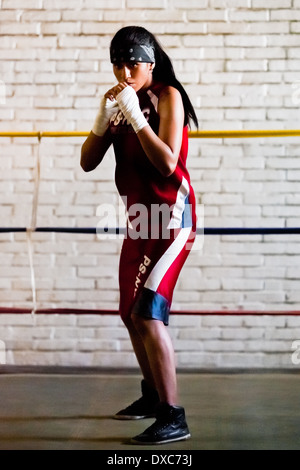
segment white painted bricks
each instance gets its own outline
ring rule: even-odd
[[[148,1],[132,0],[95,1],[89,0],[1,0],[0,5],[0,85],[6,96],[0,96],[0,130],[90,130],[101,96],[114,81],[109,60],[108,48],[111,37],[122,25],[142,24],[156,34],[172,58],[177,75],[184,85],[197,111],[200,129],[278,129],[299,127],[300,80],[299,28],[300,0],[192,0],[188,2],[181,0]],[[299,227],[299,138],[260,139],[190,139],[189,167],[198,202],[205,206],[205,226]],[[203,251],[192,253],[179,279],[174,297],[173,310],[200,310],[217,311],[240,310],[279,311],[300,310],[299,279],[300,241],[297,235],[279,236],[205,236]],[[39,154],[41,165],[41,176],[37,222],[39,226],[96,226],[98,222],[96,212],[98,204],[118,201],[113,179],[114,159],[112,151],[95,172],[84,174],[79,165],[82,138],[42,139],[39,145],[35,138],[1,138],[0,178],[1,204],[1,226],[29,226],[31,218],[36,160]],[[293,316],[264,316],[221,315],[195,316],[173,315],[169,331],[174,341],[179,368],[235,367],[284,368],[295,367],[291,359],[292,343],[300,337],[300,318]],[[7,362],[13,364],[41,364],[125,367],[137,367],[126,331],[117,316],[39,315],[33,318],[29,314],[10,315],[0,315],[0,340],[5,342]],[[49,234],[34,233],[33,238],[38,307],[49,308],[118,309],[118,262],[122,237],[110,241],[89,235]],[[0,234],[0,306],[31,308],[32,298],[26,238],[24,234]]]

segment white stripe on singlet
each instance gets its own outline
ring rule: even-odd
[[[179,233],[175,239],[163,255],[158,261],[152,270],[146,282],[145,281],[144,287],[149,289],[153,291],[156,291],[163,278],[170,267],[180,253],[184,247],[191,233],[192,227],[187,227],[181,229]]]
[[[182,218],[185,207],[186,199],[190,192],[190,190],[188,182],[183,176],[182,178],[182,182],[180,188],[179,188],[177,193],[176,202],[174,206],[171,219],[167,229],[170,229],[181,228],[182,226]]]

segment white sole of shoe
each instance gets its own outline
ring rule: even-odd
[[[127,421],[132,420],[137,420],[146,419],[155,418],[155,415],[149,415],[139,416],[121,415],[114,415],[113,417],[114,419]]]
[[[140,441],[135,438],[133,438],[131,439],[131,443],[135,444],[144,445],[155,445],[166,444],[179,441],[186,440],[190,438],[191,438],[191,434],[187,434],[187,435],[181,437],[173,438],[166,440],[151,442]]]

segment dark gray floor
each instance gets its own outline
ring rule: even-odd
[[[52,370],[46,372],[27,370],[5,372],[5,368],[0,371],[0,450],[131,450],[140,449],[177,450],[300,450],[300,373],[284,371],[257,372],[183,373],[178,374],[181,403],[185,408],[192,438],[188,441],[156,446],[139,446],[128,443],[131,437],[143,431],[154,420],[147,420],[132,422],[124,422],[111,419],[111,415],[140,396],[140,377],[138,373],[130,373],[122,374],[118,372],[78,370],[69,372]]]

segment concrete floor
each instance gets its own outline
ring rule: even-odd
[[[34,369],[17,371],[1,368],[0,373],[0,450],[152,450],[184,451],[195,450],[300,450],[300,373],[284,371],[256,372],[215,372],[179,373],[178,377],[181,400],[181,405],[185,407],[188,423],[192,436],[190,440],[166,445],[152,446],[139,446],[128,443],[131,437],[141,432],[153,422],[153,420],[126,422],[111,419],[111,415],[140,396],[140,375],[136,372],[126,373],[91,370],[58,371],[53,369],[35,372]]]

